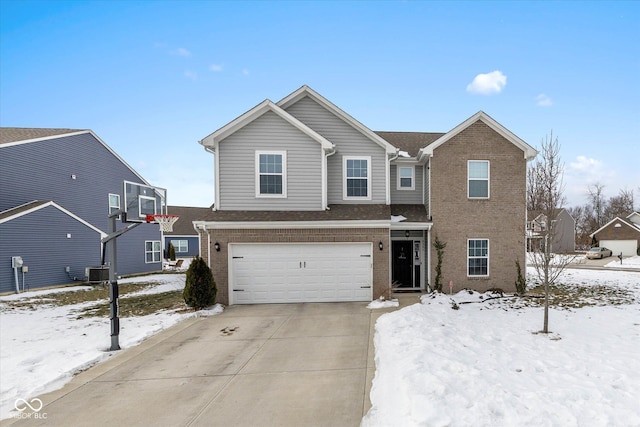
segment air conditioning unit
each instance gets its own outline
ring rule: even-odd
[[[107,282],[109,279],[109,266],[98,266],[94,267],[89,267],[85,268],[85,275],[88,279],[88,283],[98,283]]]

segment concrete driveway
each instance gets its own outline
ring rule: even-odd
[[[254,426],[357,426],[370,406],[369,393],[374,371],[372,335],[375,321],[384,312],[366,309],[366,303],[321,303],[236,306],[228,307],[223,314],[206,318],[189,319],[149,339],[138,346],[118,352],[113,358],[78,375],[62,389],[40,397],[45,405],[40,412],[46,419],[19,420],[15,425],[59,425]]]

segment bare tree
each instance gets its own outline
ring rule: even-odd
[[[605,212],[607,204],[603,191],[605,186],[599,182],[588,186],[588,205],[587,203],[588,211],[587,219],[590,228],[594,231],[600,228],[606,223],[605,218]]]
[[[548,333],[549,311],[549,287],[555,283],[562,272],[575,256],[555,255],[553,249],[553,238],[556,226],[557,215],[565,203],[563,177],[564,167],[560,155],[560,146],[557,137],[554,139],[552,131],[550,135],[542,141],[539,158],[530,170],[535,171],[530,179],[533,187],[537,192],[536,196],[540,211],[545,217],[545,227],[541,230],[542,248],[536,247],[531,256],[531,262],[539,278],[544,286],[545,295],[543,333]]]
[[[634,195],[633,190],[622,189],[617,196],[614,196],[610,198],[607,205],[604,210],[604,217],[605,223],[617,217],[624,217],[634,211]]]

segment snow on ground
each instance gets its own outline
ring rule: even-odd
[[[75,287],[30,292],[0,297],[0,420],[9,417],[17,398],[27,399],[62,387],[77,373],[111,357],[114,353],[108,351],[111,343],[109,318],[79,318],[76,311],[95,302],[56,307],[42,304],[35,310],[2,307],[2,301],[14,301],[53,293],[74,292],[91,289],[88,285]],[[187,317],[213,315],[222,311],[222,307],[217,305],[209,310],[196,313],[178,313],[165,311],[146,316],[121,318],[119,342],[122,348],[133,347],[149,337],[176,324]],[[184,289],[185,274],[159,274],[118,280],[119,285],[140,282],[158,282],[158,286],[125,296],[165,292]]]
[[[610,262],[605,265],[605,267],[616,267],[631,268],[635,268],[640,269],[640,256],[633,256],[635,257],[623,258],[621,263],[619,259],[614,256],[615,261]]]
[[[380,300],[375,300],[368,304],[367,307],[369,309],[378,309],[387,308],[398,307],[400,302],[396,299],[387,300],[379,299]]]
[[[543,309],[539,307],[512,308],[502,299],[479,303],[461,304],[469,299],[479,301],[480,294],[463,291],[454,295],[425,296],[421,303],[381,316],[377,322],[374,341],[376,370],[371,392],[372,408],[363,419],[362,426],[611,426],[640,426],[640,273],[633,272],[571,269],[565,271],[564,282],[587,286],[609,286],[634,292],[636,303],[626,305],[585,307],[569,310],[550,309],[549,334],[542,334]],[[458,309],[452,309],[452,301],[456,302]]]

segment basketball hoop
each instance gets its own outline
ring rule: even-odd
[[[178,215],[157,214],[155,215],[147,215],[146,220],[148,223],[153,222],[160,224],[160,230],[164,232],[173,232],[173,224],[179,219]]]

